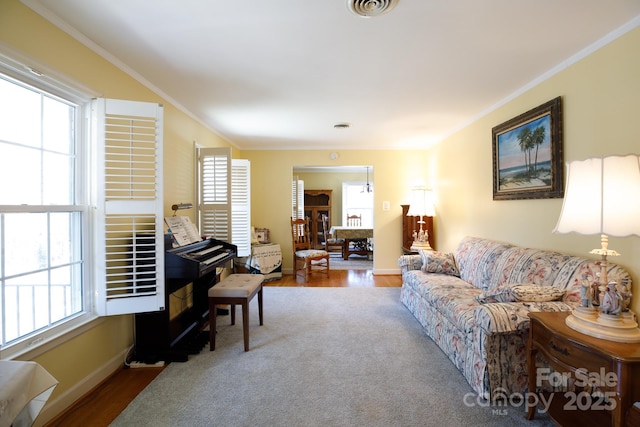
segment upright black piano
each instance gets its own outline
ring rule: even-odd
[[[202,328],[208,320],[208,291],[217,281],[217,269],[237,257],[237,246],[220,240],[208,239],[176,248],[172,248],[172,237],[165,234],[165,307],[163,311],[135,314],[135,361],[154,363],[158,361],[172,362],[183,362],[188,360],[189,354],[196,354],[208,343],[208,333],[203,333]],[[182,311],[174,318],[170,319],[170,295],[184,287],[192,282],[192,306]]]

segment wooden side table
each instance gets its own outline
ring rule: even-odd
[[[419,221],[421,217],[413,216],[407,216],[410,205],[401,205],[402,209],[402,248],[410,248],[414,240],[412,233],[420,229]],[[428,232],[428,241],[430,246],[435,250],[434,219],[435,218],[427,216],[422,218],[425,222],[422,228]]]
[[[575,392],[563,392],[545,393],[545,399],[552,399],[548,409],[550,417],[562,426],[579,426],[584,425],[625,427],[628,413],[634,402],[640,401],[640,346],[636,343],[622,343],[595,338],[576,331],[566,326],[565,322],[568,312],[534,312],[529,314],[531,320],[527,353],[528,369],[528,387],[530,393],[536,393],[540,378],[546,375],[552,384],[562,385],[568,377],[576,384]],[[538,353],[546,359],[549,364],[557,372],[552,374],[537,369],[535,362]],[[535,405],[528,408],[527,419],[532,419],[535,413]],[[593,394],[594,389],[602,392],[600,396]],[[535,400],[532,395],[529,400]]]

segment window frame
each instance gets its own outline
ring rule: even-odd
[[[91,186],[90,163],[92,154],[90,141],[89,124],[91,99],[95,97],[93,93],[80,85],[72,82],[46,67],[5,46],[0,45],[0,72],[15,83],[61,99],[75,106],[76,133],[75,200],[73,204],[62,207],[42,205],[21,206],[11,205],[0,205],[0,211],[4,213],[29,212],[64,212],[76,211],[81,213],[82,271],[82,310],[40,330],[31,332],[5,347],[0,348],[0,359],[9,359],[29,354],[29,357],[35,357],[95,326],[93,322],[99,319],[94,310],[93,294],[94,290],[91,275],[93,268],[93,226],[94,220],[91,207]]]
[[[342,184],[342,220],[344,225],[346,225],[346,221],[347,215],[354,214],[362,214],[362,227],[369,227],[373,228],[374,202],[373,193],[368,193],[370,198],[370,205],[365,207],[350,205],[348,194],[348,188],[353,188],[358,187],[362,188],[366,185],[366,181],[344,181]]]
[[[197,169],[197,221],[200,232],[204,235],[231,243],[237,246],[239,257],[249,256],[251,252],[251,206],[250,161],[245,159],[232,159],[230,147],[196,147]]]

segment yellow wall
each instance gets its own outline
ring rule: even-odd
[[[436,207],[439,213],[435,243],[440,250],[452,251],[464,235],[493,238],[525,246],[552,250],[589,257],[589,250],[600,247],[599,236],[581,236],[573,234],[552,234],[562,206],[562,199],[507,201],[492,201],[492,159],[491,128],[517,115],[558,96],[562,96],[564,113],[564,160],[568,161],[615,154],[640,154],[640,127],[638,123],[640,102],[640,28],[627,34],[561,72],[462,130],[429,151],[428,155],[432,185],[437,194],[438,202]],[[609,260],[627,267],[633,275],[636,296],[632,303],[636,313],[640,311],[640,237],[619,238],[611,237],[609,247],[623,254]]]
[[[283,256],[283,271],[290,272],[293,264],[290,226],[291,206],[291,191],[292,171],[294,166],[337,166],[368,165],[373,166],[374,206],[374,232],[375,236],[374,267],[376,274],[398,274],[397,259],[401,252],[402,238],[401,205],[409,202],[410,186],[420,179],[425,180],[425,156],[422,152],[390,150],[352,150],[338,151],[339,155],[338,160],[331,160],[329,156],[333,150],[321,150],[263,151],[242,151],[242,156],[248,158],[251,162],[252,223],[257,226],[269,228],[271,241],[281,245]],[[383,201],[388,201],[391,209],[385,212],[382,208]]]
[[[282,244],[285,270],[292,266],[289,221],[291,206],[291,182],[293,166],[373,165],[375,246],[374,267],[376,274],[398,273],[397,259],[401,252],[401,204],[408,203],[410,187],[420,179],[436,191],[436,249],[451,252],[464,235],[494,238],[522,245],[584,255],[599,244],[597,236],[555,235],[551,233],[560,211],[561,199],[548,200],[492,201],[491,128],[558,95],[563,96],[565,161],[591,156],[640,152],[640,128],[636,121],[640,106],[640,30],[636,29],[456,133],[434,148],[420,152],[383,150],[339,151],[338,160],[330,160],[330,150],[273,151],[234,151],[234,156],[251,159],[252,195],[252,221],[254,225],[271,229],[271,240]],[[203,146],[229,146],[226,142],[158,96],[15,0],[0,0],[0,40],[45,64],[68,75],[106,97],[158,102],[165,104],[165,214],[169,215],[171,203],[194,201],[194,140]],[[77,393],[103,378],[109,367],[120,365],[121,356],[133,342],[131,316],[117,316],[97,322],[94,328],[35,358],[61,382],[52,397],[55,406],[45,416],[50,416],[78,397]],[[640,282],[640,237],[611,238],[610,247],[623,253],[616,261],[631,270],[636,284]],[[635,311],[640,311],[640,297],[633,300]],[[382,210],[383,201],[389,201],[391,210]]]

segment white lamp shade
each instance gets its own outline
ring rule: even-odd
[[[412,200],[408,211],[406,215],[409,216],[420,216],[418,217],[427,216],[431,217],[435,216],[435,212],[433,196],[433,192],[424,188],[416,188],[412,190]]]
[[[586,235],[603,234],[620,237],[632,235],[640,236],[640,156],[630,155],[626,156],[614,156],[603,158],[593,158],[581,161],[575,161],[567,163],[567,179],[564,200],[560,217],[554,231],[558,233],[568,233],[573,232]]]

